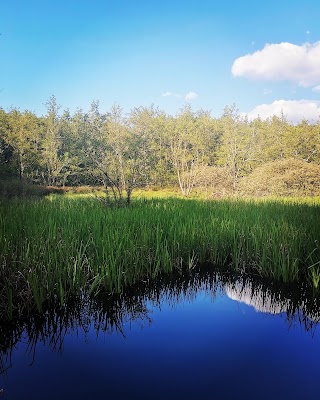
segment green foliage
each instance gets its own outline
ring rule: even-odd
[[[198,167],[206,165],[212,160],[214,155],[215,135],[214,126],[209,114],[202,111],[196,113],[192,111],[190,105],[186,105],[175,118],[168,118],[166,125],[166,139],[168,150],[168,157],[172,167],[177,177],[182,194],[186,196],[190,195],[195,185],[197,171]]]
[[[250,196],[268,196],[272,195],[277,196],[320,196],[320,164],[308,163],[304,161],[291,158],[286,160],[270,162],[256,169],[249,175],[242,180],[238,188],[242,194]]]
[[[93,101],[88,112],[78,109],[72,114],[67,110],[62,111],[53,95],[46,103],[47,114],[39,117],[27,110],[23,112],[14,108],[7,111],[0,109],[0,177],[18,177],[22,180],[35,184],[61,187],[81,185],[104,185],[109,198],[129,202],[133,191],[138,187],[157,186],[179,186],[182,194],[188,196],[203,190],[208,198],[239,193],[237,188],[250,195],[248,179],[253,179],[267,163],[294,159],[314,165],[320,163],[320,122],[311,124],[306,120],[295,126],[289,123],[284,115],[276,116],[264,121],[258,118],[250,122],[241,116],[235,106],[225,107],[221,118],[213,118],[208,110],[193,111],[188,104],[173,117],[152,106],[135,108],[126,115],[118,104],[101,113],[98,101]],[[287,168],[285,174],[274,169],[275,177],[274,189],[257,191],[268,193],[309,195],[317,192],[317,186],[312,190],[312,176],[305,187],[297,184],[299,168],[290,162],[292,166],[291,174]]]
[[[241,118],[234,104],[232,107],[225,107],[223,114],[218,123],[220,133],[220,144],[218,152],[218,164],[227,168],[233,184],[234,191],[240,178],[251,170],[251,162],[254,158],[255,149],[255,137],[254,132],[251,131],[247,122]]]
[[[34,177],[37,164],[39,160],[38,155],[38,151],[40,139],[40,122],[36,115],[28,111],[22,113],[16,109],[11,109],[4,117],[2,120],[2,144],[11,150],[11,160],[7,158],[6,162],[11,162],[20,178],[21,179],[28,178],[32,179]],[[8,149],[4,154],[8,155]]]

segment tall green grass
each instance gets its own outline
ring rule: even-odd
[[[197,264],[210,264],[221,269],[231,269],[256,273],[286,282],[306,279],[317,289],[320,278],[320,205],[311,201],[305,203],[270,201],[259,202],[251,201],[223,201],[205,202],[197,200],[165,199],[135,200],[130,208],[108,208],[95,199],[73,199],[60,197],[38,201],[16,200],[0,202],[0,283],[1,309],[10,317],[31,307],[41,311],[45,303],[54,301],[63,304],[71,297],[87,290],[94,295],[98,292],[118,293],[126,286],[174,269],[192,268]]]

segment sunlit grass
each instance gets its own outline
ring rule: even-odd
[[[235,195],[227,198],[224,200],[235,201],[239,201],[253,203],[268,203],[273,202],[287,204],[299,204],[320,205],[320,196],[284,197],[286,196],[278,197],[274,196],[258,197],[240,197]],[[152,187],[148,188],[138,188],[133,191],[132,195],[132,199],[164,199],[173,198],[186,199],[181,193],[180,189],[176,187],[167,187],[161,188]],[[88,186],[84,187],[68,188],[60,192],[64,194],[53,193],[45,197],[50,200],[58,199],[62,196],[69,199],[94,198],[105,198],[105,191],[103,187],[92,187]],[[188,198],[189,199],[208,201],[214,200],[215,201],[224,201],[221,199],[208,199],[205,193],[200,191],[192,192]],[[122,194],[125,198],[125,193]]]
[[[94,196],[85,198],[78,194],[61,196],[57,195],[39,201],[13,200],[0,202],[0,281],[1,311],[11,315],[21,308],[33,305],[40,311],[45,301],[57,300],[62,304],[70,297],[85,289],[94,294],[98,291],[121,292],[123,287],[173,269],[193,268],[195,264],[210,264],[214,267],[256,273],[286,282],[306,280],[317,289],[320,280],[319,265],[320,255],[319,200],[279,200],[258,201],[252,200],[241,201],[232,200],[210,201],[150,198],[151,199],[136,198],[130,207],[118,208],[108,208]]]

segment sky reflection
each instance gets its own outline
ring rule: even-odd
[[[44,315],[11,327],[1,325],[0,333],[2,372],[0,376],[0,389],[4,389],[3,398],[8,399],[84,399],[95,398],[118,399],[232,399],[236,398],[257,399],[295,399],[316,396],[320,388],[320,342],[317,330],[318,316],[318,300],[301,289],[298,297],[296,288],[285,289],[239,277],[231,277],[206,274],[201,275],[196,271],[188,276],[164,277],[157,283],[145,283],[116,298],[79,299],[76,303],[53,313],[48,312]]]

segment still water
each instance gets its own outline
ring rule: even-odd
[[[102,295],[93,300],[82,297],[73,304],[31,319],[0,327],[0,399],[219,399],[293,399],[320,398],[320,334],[317,325],[320,318],[320,303],[313,293],[308,293],[302,288],[281,288],[276,285],[246,278],[208,273],[202,274],[195,271],[189,275],[161,278],[158,283],[145,282],[121,296],[110,298]]]

